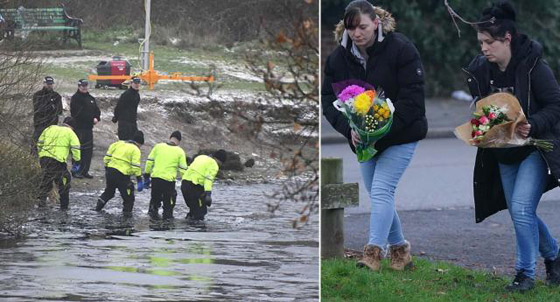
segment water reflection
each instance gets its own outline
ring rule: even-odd
[[[96,194],[75,194],[71,196],[70,211],[60,212],[55,207],[35,214],[27,227],[32,231],[25,240],[0,240],[0,300],[26,301],[38,299],[84,301],[111,300],[137,301],[154,300],[178,301],[253,300],[318,300],[318,225],[315,217],[309,228],[298,230],[291,229],[290,220],[298,209],[298,205],[288,204],[275,216],[268,214],[262,192],[269,192],[276,188],[272,185],[228,186],[216,191],[216,199],[205,221],[185,221],[186,210],[184,204],[177,204],[174,220],[152,219],[146,214],[150,192],[138,194],[133,217],[123,217],[119,203],[111,203],[100,213],[93,211]],[[242,201],[235,196],[244,196]]]

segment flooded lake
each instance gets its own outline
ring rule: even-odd
[[[267,202],[271,201],[264,195],[280,188],[276,184],[254,185],[215,185],[213,203],[204,222],[189,222],[185,220],[187,209],[180,191],[174,213],[175,219],[170,221],[150,220],[147,214],[150,190],[137,193],[133,218],[122,217],[122,200],[118,192],[103,211],[97,214],[93,209],[100,192],[85,194],[71,193],[70,208],[67,212],[58,211],[58,204],[33,214],[26,228],[29,236],[20,240],[0,240],[0,301],[31,301],[35,300],[64,301],[310,301],[318,300],[319,261],[318,254],[318,216],[313,216],[310,224],[299,230],[292,228],[291,221],[296,215],[302,204],[287,203],[273,216],[267,212]]]

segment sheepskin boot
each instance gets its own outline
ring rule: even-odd
[[[383,251],[380,247],[372,245],[366,245],[364,248],[363,258],[357,263],[357,267],[364,268],[362,267],[367,267],[373,271],[379,271],[381,266],[381,260]]]
[[[401,245],[391,245],[389,251],[391,258],[391,262],[390,266],[392,269],[401,271],[403,270],[412,268],[413,264],[412,259],[410,252],[411,247],[409,242],[405,240],[405,243]]]

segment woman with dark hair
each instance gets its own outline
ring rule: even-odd
[[[417,49],[404,35],[394,32],[395,22],[390,13],[363,0],[355,0],[346,7],[343,20],[337,25],[336,38],[340,45],[328,56],[324,70],[325,74],[322,90],[322,107],[324,116],[334,128],[348,139],[351,148],[355,153],[355,145],[360,142],[359,137],[350,127],[346,118],[332,105],[336,98],[331,84],[351,79],[362,80],[385,92],[385,96],[391,99],[395,108],[393,123],[389,133],[376,143],[375,147],[379,152],[370,160],[360,164],[365,187],[370,195],[371,209],[369,241],[364,249],[364,255],[358,266],[366,266],[375,271],[380,270],[380,261],[388,244],[391,258],[391,269],[402,270],[411,266],[410,244],[403,236],[399,217],[396,211],[394,196],[397,185],[412,158],[418,141],[424,138],[427,132],[427,121],[425,117],[423,67]]]
[[[468,75],[467,82],[472,95],[476,100],[496,92],[509,92],[516,96],[528,119],[528,123],[520,124],[515,131],[524,138],[529,137],[554,140],[556,146],[552,152],[543,152],[532,146],[490,149],[478,149],[474,172],[474,190],[476,221],[480,222],[490,215],[507,208],[513,221],[516,237],[516,275],[512,283],[505,288],[509,291],[525,291],[534,287],[536,260],[538,253],[544,258],[547,280],[550,284],[560,284],[560,264],[557,241],[552,237],[546,225],[535,213],[542,195],[545,191],[557,186],[560,178],[560,147],[557,142],[560,135],[560,88],[549,66],[542,58],[542,46],[525,35],[518,33],[515,25],[516,15],[515,10],[509,2],[499,2],[484,10],[477,26],[477,37],[483,54],[476,57],[465,71]]]

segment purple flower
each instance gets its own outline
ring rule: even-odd
[[[346,102],[347,100],[364,92],[365,90],[364,88],[357,85],[351,85],[342,90],[342,92],[338,95],[338,99],[343,102]]]

